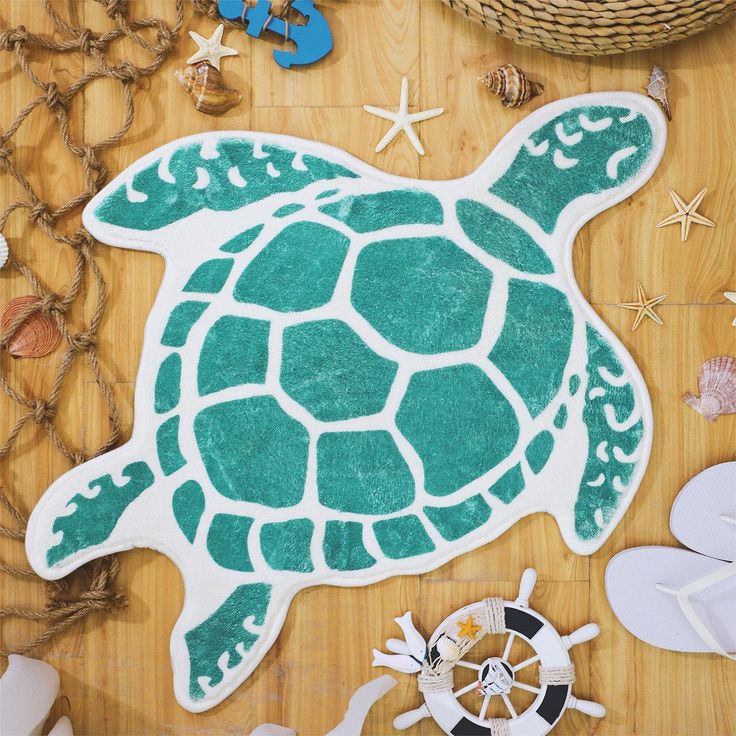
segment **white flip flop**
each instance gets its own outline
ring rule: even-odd
[[[684,545],[695,551],[713,558],[729,561],[736,560],[736,462],[728,462],[712,466],[693,477],[683,488],[675,500],[670,517],[670,528],[674,536]]]
[[[626,629],[646,643],[665,649],[684,652],[712,652],[736,660],[736,562],[727,563],[704,555],[677,548],[656,546],[635,548],[623,551],[612,558],[607,567],[605,577],[606,593],[613,612]]]

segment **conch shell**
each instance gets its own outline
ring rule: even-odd
[[[684,402],[706,418],[709,422],[714,422],[720,415],[736,413],[736,358],[729,356],[718,356],[710,359],[703,364],[698,374],[699,398],[688,392],[682,396]]]
[[[194,66],[188,66],[183,70],[176,70],[175,75],[177,80],[193,98],[195,109],[210,115],[220,115],[238,104],[242,98],[239,92],[226,86],[219,71],[204,61]]]
[[[647,95],[651,98],[660,103],[668,119],[672,120],[671,110],[667,94],[667,90],[669,86],[669,78],[667,73],[659,65],[654,65],[650,74],[649,82],[647,86]]]
[[[4,236],[0,232],[0,270],[6,264],[9,257],[9,250],[7,242]]]
[[[485,73],[478,79],[490,89],[492,93],[502,98],[502,104],[507,107],[515,108],[520,106],[542,93],[544,86],[529,79],[522,69],[512,64],[505,64],[494,70]]]
[[[14,358],[39,358],[47,355],[54,351],[60,341],[61,335],[57,326],[52,317],[35,311],[15,332],[7,346],[8,353]],[[34,296],[22,296],[9,301],[0,318],[0,334],[4,334],[17,318],[21,314],[32,304],[41,300]]]

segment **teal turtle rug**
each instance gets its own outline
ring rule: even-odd
[[[648,462],[653,424],[647,390],[629,354],[582,297],[573,277],[570,250],[581,224],[638,190],[653,174],[665,146],[665,120],[654,102],[634,93],[605,93],[562,99],[531,114],[508,134],[475,173],[454,181],[411,180],[388,175],[337,149],[309,141],[263,133],[211,132],[175,141],[138,160],[97,195],[84,211],[84,224],[97,239],[114,246],[160,253],[167,269],[147,326],[136,390],[134,431],[127,445],[67,472],[51,486],[33,512],[27,536],[28,557],[37,574],[53,580],[102,555],[141,546],[156,549],[173,559],[185,580],[185,605],[170,639],[175,691],[181,706],[195,712],[213,707],[245,680],[275,641],[295,592],[315,584],[364,585],[395,575],[426,572],[497,537],[526,514],[552,513],[569,548],[590,555],[607,539],[633,498]]]

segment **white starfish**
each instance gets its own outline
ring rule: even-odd
[[[189,31],[190,36],[197,44],[200,49],[187,60],[187,64],[195,64],[202,61],[208,62],[219,71],[220,70],[220,58],[239,54],[236,50],[228,47],[222,46],[221,42],[224,29],[224,25],[220,24],[208,39],[193,31]]]
[[[400,102],[398,111],[394,112],[368,105],[363,106],[365,111],[381,118],[393,121],[393,125],[379,142],[375,149],[377,153],[381,151],[403,130],[418,153],[424,156],[425,150],[412,125],[416,123],[439,115],[444,112],[444,108],[438,108],[412,113],[408,113],[408,80],[405,76],[402,80]]]
[[[734,303],[736,303],[736,292],[725,292],[724,295],[728,300]],[[734,319],[732,323],[732,326],[736,327],[736,319]]]

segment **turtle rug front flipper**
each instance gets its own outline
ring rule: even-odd
[[[147,496],[156,492],[155,463],[129,444],[91,460],[69,471],[57,479],[34,509],[27,537],[26,550],[29,561],[36,572],[48,579],[59,579],[91,560],[105,555],[139,546],[155,546],[156,530],[144,508],[148,503]]]

